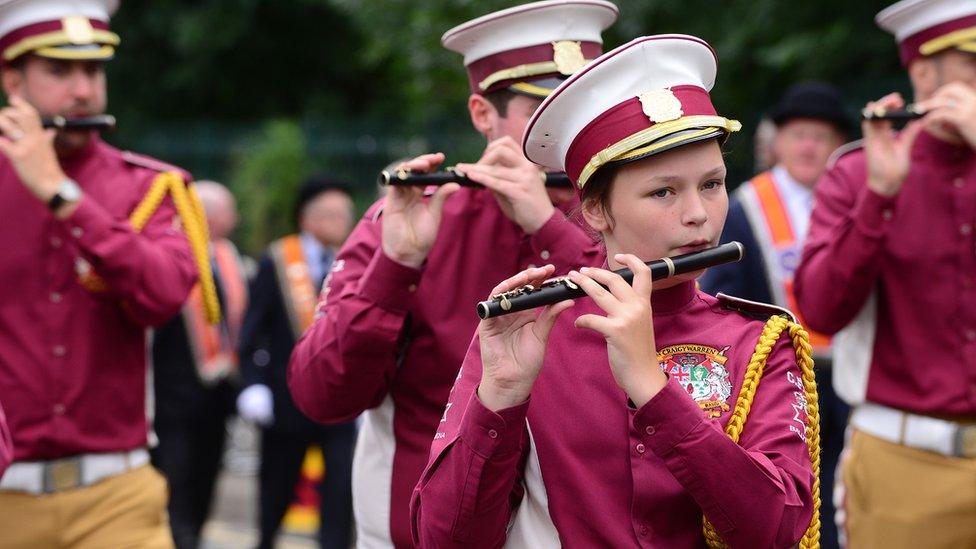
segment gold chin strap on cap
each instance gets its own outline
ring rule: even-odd
[[[131,214],[129,220],[134,230],[140,233],[161,204],[167,193],[171,195],[189,242],[196,266],[198,270],[205,316],[212,325],[218,323],[221,317],[220,308],[210,264],[208,247],[209,237],[206,219],[202,204],[192,187],[188,188],[183,179],[177,172],[165,172],[157,175],[146,195]],[[82,282],[90,291],[104,291],[107,287],[102,279],[92,276]]]
[[[767,322],[760,336],[755,350],[750,360],[736,404],[725,430],[729,437],[737,444],[743,430],[768,358],[776,342],[784,331],[788,331],[793,343],[807,402],[807,425],[806,441],[813,471],[812,495],[814,508],[810,524],[798,546],[803,549],[815,549],[820,547],[819,531],[820,525],[820,432],[818,396],[814,376],[812,350],[806,329],[782,316],[773,316]],[[710,522],[706,519],[703,526],[703,533],[709,548],[724,548],[728,547]]]

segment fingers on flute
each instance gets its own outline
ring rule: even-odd
[[[436,169],[445,159],[444,153],[428,153],[414,158],[397,166],[397,170],[401,169],[418,172],[427,172]]]
[[[652,292],[652,275],[650,267],[639,258],[632,254],[615,254],[615,260],[620,263],[627,266],[634,274],[632,285],[633,291],[638,295],[649,298]]]
[[[491,291],[490,295],[495,295],[529,284],[537,285],[549,278],[555,269],[552,264],[539,267],[535,267],[527,269],[501,282]]]
[[[592,269],[583,268],[582,271],[587,271],[583,273],[575,271],[570,271],[569,278],[581,288],[588,296],[592,298],[597,305],[605,311],[609,312],[617,307],[619,300],[609,291],[598,283],[595,279],[590,277]]]

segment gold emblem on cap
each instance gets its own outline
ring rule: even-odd
[[[87,17],[75,15],[76,16],[68,16],[61,19],[62,27],[67,39],[73,44],[89,44],[94,43],[95,39],[94,30],[88,18]]]
[[[681,118],[684,114],[682,108],[681,102],[670,89],[662,89],[650,90],[639,95],[638,98],[642,106],[643,111],[654,124],[675,120]]]
[[[553,58],[557,70],[560,74],[568,76],[573,74],[585,66],[586,61],[582,51],[580,42],[568,41],[560,41],[551,43],[554,49]]]

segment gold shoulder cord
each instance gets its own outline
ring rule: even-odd
[[[800,368],[807,402],[807,416],[808,426],[806,439],[814,477],[812,491],[814,510],[811,522],[799,544],[801,549],[816,549],[820,547],[819,535],[820,521],[820,443],[819,408],[813,367],[812,350],[806,330],[782,316],[773,316],[766,323],[750,361],[734,410],[724,430],[734,442],[738,443],[752,405],[758,385],[770,353],[774,345],[784,331],[788,330],[795,350],[797,362]],[[709,548],[726,548],[727,546],[711,523],[705,519],[703,527],[703,532]]]
[[[220,321],[220,309],[210,265],[208,247],[209,237],[205,214],[199,198],[192,187],[187,187],[182,178],[177,172],[162,172],[155,178],[149,191],[130,216],[130,222],[136,232],[141,232],[145,225],[158,208],[168,192],[172,197],[189,242],[198,270],[205,316],[212,325]]]

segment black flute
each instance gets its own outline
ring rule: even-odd
[[[378,183],[382,186],[439,186],[454,182],[466,187],[482,187],[482,185],[472,180],[452,167],[443,171],[429,172],[414,172],[407,170],[383,170],[378,177]],[[572,184],[567,175],[559,172],[545,172],[545,187],[554,187],[571,188]]]
[[[493,296],[488,300],[477,303],[477,312],[480,318],[486,319],[557,303],[564,300],[577,298],[585,295],[584,291],[567,277],[559,277],[545,281],[539,289],[529,285]],[[648,262],[652,275],[652,280],[659,280],[727,263],[741,261],[745,250],[741,243],[733,241],[713,248]],[[629,267],[615,271],[629,283],[633,282],[633,274]]]
[[[45,128],[51,128],[69,130],[113,130],[116,126],[116,119],[113,115],[107,114],[101,114],[87,117],[69,118],[58,116],[42,119],[42,126]]]
[[[881,108],[870,109],[866,108],[862,110],[861,115],[862,120],[872,121],[881,120],[886,120],[896,122],[906,122],[923,117],[927,113],[918,110],[914,104],[910,104],[901,109],[894,109],[890,110]]]

